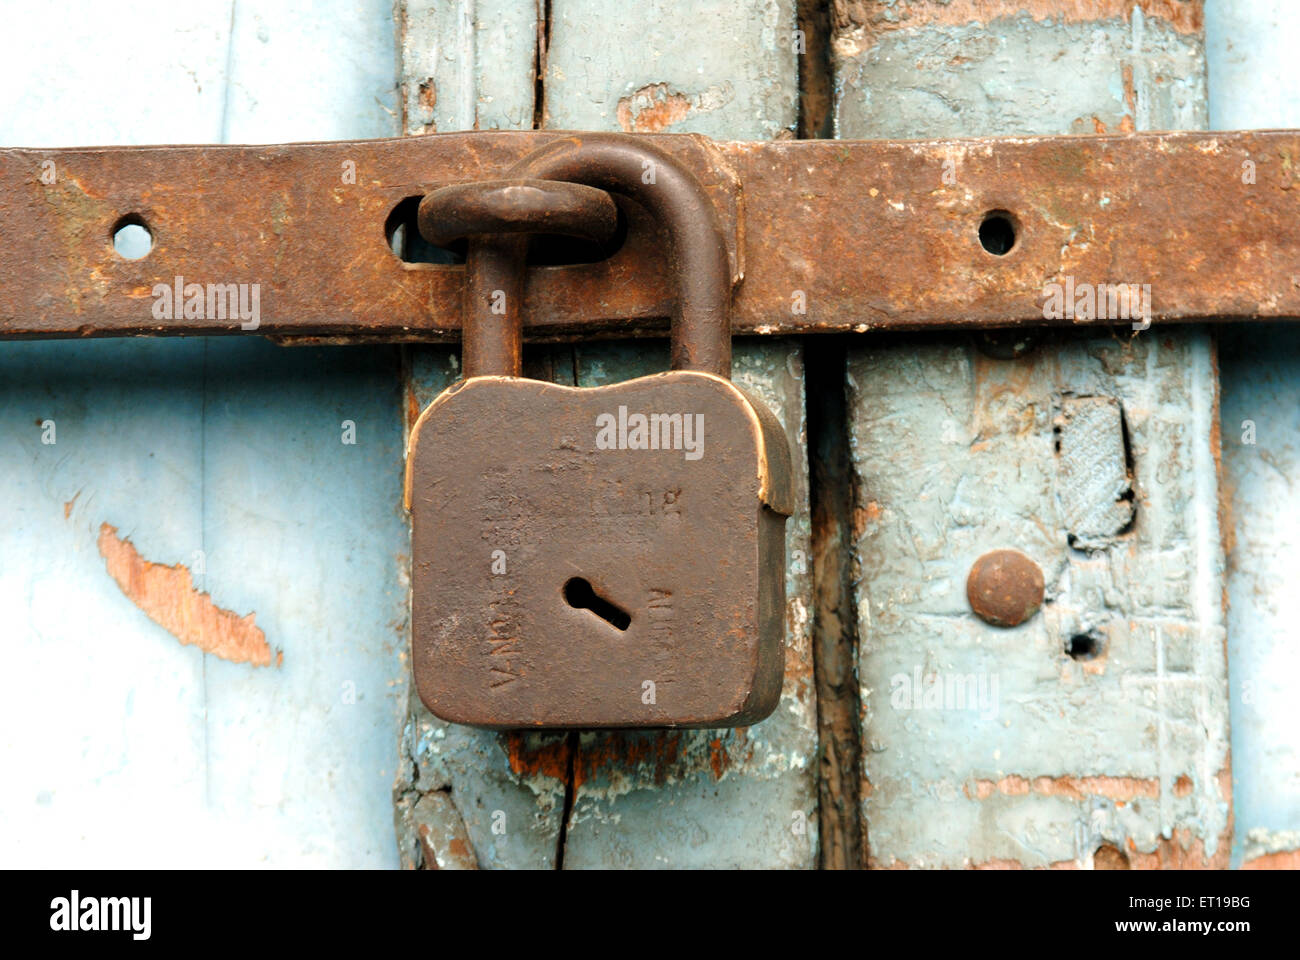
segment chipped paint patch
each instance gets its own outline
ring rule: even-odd
[[[1028,17],[1036,21],[1086,23],[1104,20],[1120,20],[1130,24],[1135,9],[1140,9],[1144,17],[1162,19],[1180,33],[1198,35],[1204,27],[1204,10],[1202,0],[939,0],[899,0],[887,7],[862,0],[850,0],[835,5],[836,33],[859,31],[866,37],[896,30],[974,24],[989,25],[994,19]]]
[[[249,663],[255,666],[282,666],[283,652],[272,652],[263,632],[255,623],[255,612],[242,617],[216,606],[207,593],[196,590],[189,570],[184,565],[166,566],[143,559],[129,539],[119,537],[116,528],[103,522],[98,537],[98,548],[109,573],[125,595],[151,619],[177,638],[184,645],[191,645],[233,663]]]
[[[658,132],[685,119],[690,111],[691,105],[689,98],[668,88],[666,82],[643,86],[630,95],[620,99],[617,108],[617,118],[621,129],[627,132]]]
[[[476,870],[479,865],[463,819],[448,790],[439,790],[425,795],[416,802],[413,809],[413,820],[420,843],[423,868],[428,869]]]
[[[1011,774],[997,781],[977,780],[965,789],[966,795],[983,800],[996,793],[1008,796],[1027,795],[1031,792],[1046,796],[1061,796],[1080,800],[1086,796],[1098,796],[1121,801],[1128,801],[1138,797],[1156,798],[1159,794],[1159,781],[1153,778],[1145,779],[1107,776],[1077,777],[1068,776],[1027,778]]]
[[[1060,481],[1058,492],[1066,531],[1072,547],[1083,550],[1099,550],[1108,547],[1133,522],[1135,510],[1131,475],[1125,441],[1124,416],[1120,402],[1112,397],[1064,397],[1061,402],[1061,411],[1053,423]]]
[[[1266,854],[1243,863],[1241,868],[1251,870],[1300,870],[1300,850],[1291,850]]]
[[[685,120],[692,113],[707,113],[723,107],[735,97],[729,84],[716,85],[696,96],[688,96],[670,88],[667,83],[646,84],[618,101],[617,118],[620,128],[626,132],[649,133],[661,132]]]

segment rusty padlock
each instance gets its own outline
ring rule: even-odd
[[[770,714],[780,697],[784,655],[784,525],[793,508],[791,457],[786,434],[770,410],[730,381],[730,275],[727,251],[713,206],[698,179],[665,152],[629,137],[581,134],[544,147],[517,163],[512,180],[444,188],[427,196],[420,208],[420,229],[435,245],[469,235],[463,328],[463,378],[439,395],[418,419],[409,441],[405,493],[413,524],[413,671],[419,696],[434,714],[449,721],[490,728],[714,727],[752,724]],[[678,293],[671,335],[671,371],[606,386],[579,388],[520,378],[521,302],[528,231],[602,238],[614,228],[615,208],[606,190],[624,194],[645,206],[667,231]]]

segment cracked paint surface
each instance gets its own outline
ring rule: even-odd
[[[1214,346],[1203,329],[1130,331],[1126,325],[1109,334],[1047,334],[1034,352],[1013,360],[993,360],[960,335],[883,338],[852,353],[848,368],[853,459],[858,482],[855,524],[863,736],[863,809],[872,865],[997,868],[1224,866],[1230,846],[1231,804],[1222,555],[1217,516],[1217,396]],[[1206,78],[1199,3],[845,3],[835,26],[836,134],[848,137],[970,137],[1204,127]],[[990,627],[971,616],[961,588],[973,560],[997,547],[1022,550],[1043,569],[1047,595],[1041,612],[1013,630]],[[900,680],[919,670],[923,677],[982,682],[989,695],[974,704],[915,697]]]
[[[968,866],[995,860],[1040,867],[1071,861],[1086,865],[1104,843],[1124,851],[1131,861],[1209,866],[1227,862],[1229,815],[1226,666],[1209,412],[1213,409],[1213,371],[1205,344],[1141,334],[1134,341],[1066,337],[1023,359],[993,361],[965,342],[906,340],[854,353],[849,366],[854,455],[863,499],[858,510],[860,668],[866,729],[864,807],[875,865]],[[1097,490],[1058,467],[1054,412],[1073,393],[1109,397],[1125,412],[1133,443],[1136,520],[1127,530],[1070,547],[1068,508],[1090,492],[1108,504],[1115,502],[1113,484]],[[961,587],[972,562],[988,550],[1009,545],[1026,553],[1044,570],[1047,596],[1042,612],[1014,630],[991,627],[970,616]],[[993,695],[976,703],[910,698],[898,679],[918,670],[925,676],[983,682]],[[1109,413],[1094,438],[1100,462],[1123,463],[1123,441]],[[1096,637],[1090,658],[1070,653],[1079,635]]]
[[[1074,3],[1072,16],[1057,3],[908,4],[907,12],[926,14],[879,20],[885,30],[847,23],[833,45],[837,77],[835,111],[837,136],[849,137],[899,136],[898,120],[905,117],[906,137],[1028,136],[1055,133],[1118,133],[1157,129],[1196,129],[1205,127],[1206,82],[1201,31],[1190,27],[1200,17],[1152,15],[1163,9],[1192,11],[1194,4]]]

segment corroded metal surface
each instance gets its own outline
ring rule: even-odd
[[[421,201],[419,211],[421,233],[434,245],[444,246],[455,240],[475,234],[545,233],[579,237],[596,242],[608,241],[617,228],[617,210],[613,200],[605,191],[575,183],[555,180],[515,179],[450,185],[436,190]]]
[[[422,416],[411,438],[407,489],[413,523],[412,644],[416,687],[431,712],[444,719],[489,728],[720,726],[749,725],[771,714],[780,694],[784,643],[784,521],[791,509],[789,445],[774,418],[729,382],[706,373],[676,371],[589,390],[524,379],[478,376],[450,388]],[[605,414],[625,425],[649,412],[690,421],[686,439],[703,447],[638,449],[628,428],[627,449],[602,448],[600,423]]]
[[[686,165],[710,193],[724,228],[736,291],[732,324],[736,333],[784,333],[924,327],[1109,324],[1117,318],[1044,309],[1045,284],[1057,283],[1077,291],[1119,284],[1147,285],[1153,321],[1300,316],[1300,286],[1292,282],[1300,241],[1291,158],[1300,153],[1300,133],[1262,132],[925,141],[715,143],[693,135],[647,137]],[[0,221],[8,239],[0,253],[0,337],[36,337],[239,333],[242,326],[202,308],[160,318],[156,290],[182,284],[260,286],[260,334],[400,340],[455,339],[459,327],[462,266],[402,263],[389,249],[384,224],[401,201],[449,184],[500,177],[529,150],[565,135],[541,132],[481,132],[386,140],[290,145],[0,150]],[[535,268],[526,283],[529,337],[661,334],[671,311],[672,285],[661,241],[646,210],[631,207],[626,244],[603,263]],[[124,217],[142,221],[152,232],[155,246],[143,260],[127,261],[113,253],[111,234]],[[981,246],[980,226],[991,211],[1005,211],[1016,237],[1005,257]]]
[[[409,444],[406,501],[412,515],[412,647],[416,686],[425,705],[441,719],[490,728],[745,727],[770,715],[781,693],[784,646],[784,523],[794,508],[790,444],[774,414],[727,380],[731,364],[727,251],[715,211],[700,181],[663,151],[627,138],[592,133],[548,145],[523,159],[511,175],[577,181],[639,199],[667,227],[669,259],[679,279],[672,334],[672,371],[587,390],[519,377],[525,238],[500,235],[471,239],[465,302],[465,379],[440,394],[414,425]],[[426,237],[442,229],[427,216],[446,205],[426,202],[420,217]],[[537,216],[486,220],[526,225]]]
[[[1043,602],[1045,585],[1041,568],[1030,558],[1016,550],[1004,549],[986,553],[973,564],[967,580],[967,596],[972,609],[981,619],[995,626],[1013,627],[1023,623],[1037,612]]]

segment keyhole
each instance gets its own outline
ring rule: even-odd
[[[581,578],[572,578],[565,583],[563,592],[567,604],[577,609],[587,609],[621,631],[626,631],[632,619],[629,614],[596,593],[588,580]]]

